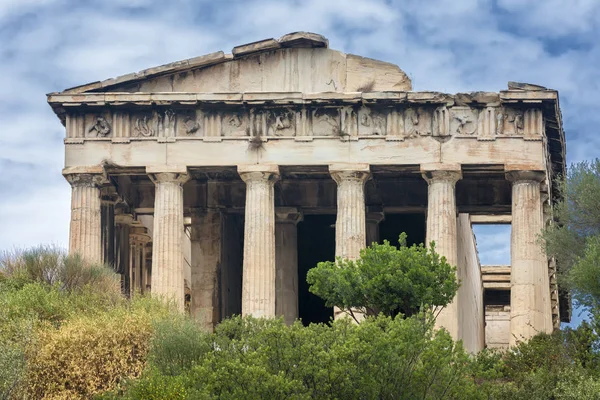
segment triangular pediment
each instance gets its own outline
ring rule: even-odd
[[[372,91],[411,91],[411,82],[407,75],[396,65],[385,62],[340,52],[329,48],[327,39],[321,35],[304,32],[296,32],[285,35],[278,40],[268,39],[234,47],[230,55],[221,51],[148,69],[114,78],[88,84],[66,90],[62,93],[124,92],[168,92],[191,93],[204,92],[214,93],[225,92],[337,92]]]

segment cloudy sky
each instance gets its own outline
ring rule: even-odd
[[[67,246],[70,190],[60,173],[64,156],[63,143],[64,129],[46,103],[45,94],[70,87],[220,50],[229,52],[234,46],[299,30],[321,33],[329,39],[332,48],[398,64],[412,78],[414,90],[430,90],[450,92],[503,90],[509,80],[533,83],[559,90],[565,130],[567,134],[569,163],[599,156],[600,98],[597,94],[600,81],[600,0],[382,0],[169,0],[0,0],[0,250],[46,243]],[[485,264],[509,264],[510,227],[476,229],[481,261]]]

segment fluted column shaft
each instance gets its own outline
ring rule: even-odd
[[[445,257],[448,263],[453,266],[457,266],[457,214],[455,188],[457,182],[462,176],[459,165],[452,169],[423,170],[423,177],[428,181],[428,198],[426,243],[435,242],[435,248],[437,253]],[[457,295],[452,302],[441,310],[436,321],[436,326],[446,328],[455,340],[460,339],[460,329],[458,319],[459,308],[457,302]]]
[[[76,173],[64,175],[72,186],[71,207],[71,215],[69,245],[69,252],[72,254],[76,253],[80,255],[85,259],[92,262],[102,262],[103,258],[103,252],[101,230],[101,210],[100,185],[106,182],[104,176],[97,174]]]
[[[155,184],[155,194],[152,265],[152,294],[173,301],[181,312],[184,308],[184,281],[183,258],[183,246],[182,242],[184,226],[183,203],[183,183],[188,179],[188,175],[184,173],[164,172],[150,174]]]
[[[356,259],[360,257],[360,252],[366,245],[366,228],[365,197],[365,183],[370,177],[369,164],[349,164],[347,165],[337,164],[329,166],[330,174],[337,184],[337,207],[336,230],[336,257],[340,257],[346,259]]]
[[[275,287],[276,266],[275,239],[274,190],[274,184],[279,175],[278,167],[271,165],[249,165],[245,166],[238,166],[238,172],[246,184],[246,197],[244,235],[242,296],[242,315],[251,315],[257,317],[274,317],[276,292]]]
[[[336,229],[336,258],[355,260],[360,257],[360,251],[366,247],[366,223],[365,200],[365,183],[370,177],[370,169],[368,164],[337,164],[328,166],[332,177],[337,184],[337,206]],[[345,316],[336,306],[333,313],[335,319]],[[354,312],[356,319],[362,319],[362,314]]]
[[[193,318],[207,331],[212,331],[214,327],[220,320],[219,276],[221,263],[222,229],[222,216],[220,210],[210,210],[200,211],[192,216],[191,233],[191,299],[190,312]]]
[[[539,241],[538,237],[544,226],[540,188],[540,183],[544,177],[544,172],[526,171],[514,171],[507,173],[507,179],[512,182],[512,219],[511,242],[511,286],[510,345],[512,346],[541,332],[552,333],[552,318],[547,257]]]
[[[281,207],[276,209],[276,227],[275,231],[276,237],[276,315],[284,317],[284,321],[289,325],[293,324],[298,317],[299,310],[298,299],[298,264],[297,235],[297,225],[302,219],[304,215],[295,208]]]

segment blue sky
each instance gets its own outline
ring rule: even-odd
[[[156,0],[0,0],[0,250],[51,242],[65,247],[68,239],[70,190],[60,173],[64,159],[63,142],[64,130],[46,103],[46,93],[220,50],[229,52],[233,46],[301,30],[324,34],[334,49],[396,63],[412,77],[414,90],[431,90],[449,92],[503,90],[509,80],[533,83],[559,90],[570,163],[599,156],[600,98],[597,93],[600,82],[600,0],[356,0],[230,0],[210,1],[172,0],[168,2]],[[481,260],[483,264],[509,264],[510,228],[480,228],[476,230]]]

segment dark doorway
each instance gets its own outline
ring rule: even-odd
[[[407,234],[407,243],[408,245],[424,243],[426,238],[426,218],[424,213],[412,214],[389,214],[385,213],[385,220],[380,223],[380,243],[383,243],[383,240],[388,240],[393,245],[398,246],[398,240],[401,233],[404,232]]]
[[[298,287],[299,317],[302,321],[304,325],[321,322],[325,323],[329,322],[333,315],[333,309],[325,306],[324,300],[309,292],[306,277],[308,270],[316,266],[318,262],[335,260],[335,215],[307,215],[302,222],[298,223]]]

